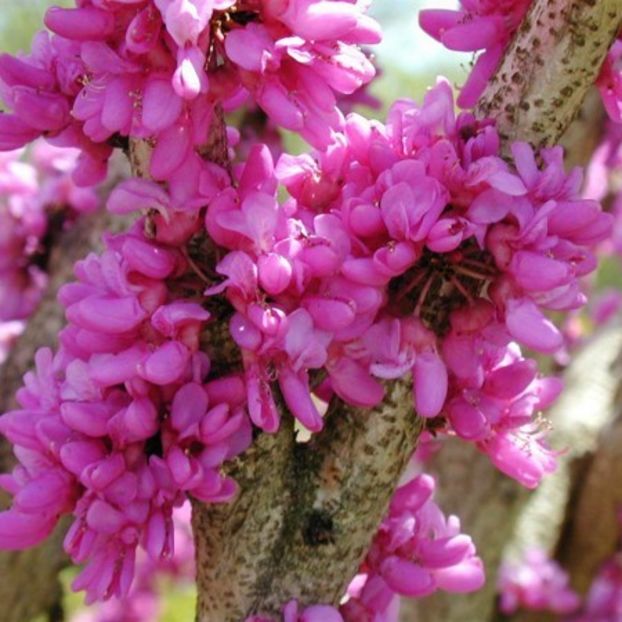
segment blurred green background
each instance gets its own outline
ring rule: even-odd
[[[434,83],[437,75],[443,75],[458,83],[466,77],[466,66],[470,59],[468,55],[449,54],[438,44],[422,33],[417,26],[417,10],[423,7],[452,8],[457,4],[457,0],[376,0],[372,12],[383,26],[385,37],[383,43],[374,51],[383,74],[373,85],[372,92],[382,100],[384,110],[369,113],[373,115],[382,116],[387,106],[398,97],[420,98],[426,87]],[[0,0],[0,51],[15,53],[21,51],[28,52],[33,33],[41,27],[43,14],[47,7],[53,5],[73,6],[72,0],[20,0]],[[163,591],[167,594],[162,622],[186,622],[194,618],[194,594],[192,588],[171,590],[169,586],[163,585]],[[64,573],[63,580],[67,587],[66,610],[68,621],[71,615],[82,608],[83,594],[73,594],[68,587],[76,571],[72,568]],[[42,617],[38,622],[45,622]]]

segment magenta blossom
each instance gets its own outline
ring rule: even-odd
[[[473,52],[483,51],[478,57],[466,83],[461,90],[458,104],[465,109],[473,107],[500,62],[504,50],[521,23],[531,4],[531,0],[460,0],[460,10],[424,9],[419,14],[420,24],[424,31],[452,51]]]
[[[165,560],[174,554],[173,510],[182,504],[187,493],[209,503],[228,501],[236,492],[235,482],[219,473],[222,463],[243,451],[250,442],[250,428],[245,409],[244,383],[236,377],[205,383],[210,361],[199,349],[199,333],[210,316],[198,302],[173,296],[180,283],[190,284],[196,276],[180,251],[144,237],[139,222],[133,232],[108,239],[108,249],[99,257],[92,255],[75,267],[79,281],[65,286],[60,295],[70,325],[61,334],[61,348],[55,356],[47,349],[37,354],[37,374],[29,373],[18,395],[20,408],[0,418],[0,431],[15,444],[19,463],[11,475],[2,476],[2,486],[15,497],[11,509],[0,514],[0,546],[7,549],[28,547],[46,537],[64,513],[76,517],[65,539],[65,548],[75,562],[86,564],[73,586],[87,591],[87,602],[127,596],[133,579],[138,545],[154,560]]]
[[[395,595],[413,598],[420,598],[439,590],[462,593],[478,590],[484,583],[483,563],[476,555],[474,546],[470,538],[460,533],[460,522],[455,516],[446,518],[432,499],[435,486],[434,479],[427,475],[420,475],[397,489],[388,512],[359,571],[364,575],[350,590],[350,598],[342,607],[343,615],[348,622],[364,620],[390,620]],[[387,616],[378,618],[374,615]]]
[[[331,606],[325,605],[313,605],[301,611],[300,607],[296,601],[292,600],[284,606],[282,616],[277,620],[271,617],[256,615],[247,618],[245,622],[344,622],[338,610]]]
[[[580,597],[569,587],[569,577],[556,561],[550,559],[544,551],[537,549],[531,549],[525,553],[524,558],[518,563],[504,563],[501,568],[499,577],[500,607],[501,611],[506,614],[511,614],[520,609],[531,611],[546,611],[558,614],[568,614],[573,612],[580,606]]]
[[[622,123],[622,71],[621,67],[622,51],[622,40],[618,39],[613,44],[605,60],[598,79],[596,83],[600,91],[605,108],[610,118],[617,123]]]

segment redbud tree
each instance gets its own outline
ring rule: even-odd
[[[622,110],[622,5],[616,0],[461,0],[455,10],[427,9],[418,16],[424,31],[450,49],[474,53],[468,79],[457,89],[440,77],[420,102],[397,99],[381,121],[366,118],[381,27],[368,13],[370,0],[79,0],[70,8],[50,7],[28,53],[0,56],[0,94],[7,110],[0,115],[0,234],[2,395],[2,486],[8,500],[0,518],[2,620],[23,622],[40,613],[61,620],[56,573],[68,562],[78,567],[72,585],[93,608],[90,620],[158,620],[157,575],[196,576],[199,622],[366,622],[464,620],[491,622],[509,616],[572,621],[618,621],[622,612],[622,566],[619,560],[620,432],[612,403],[616,383],[612,365],[622,341],[614,321],[621,297],[615,291],[584,312],[600,256],[612,263],[620,249],[617,199]],[[286,153],[281,131],[293,132],[309,146],[301,155]]]

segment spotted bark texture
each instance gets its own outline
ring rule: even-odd
[[[263,434],[232,470],[241,486],[241,493],[232,504],[207,508],[195,503],[194,526],[198,544],[198,621],[203,622],[238,622],[253,614],[274,614],[292,597],[303,603],[338,603],[349,581],[354,575],[387,508],[392,493],[414,448],[422,423],[413,413],[410,385],[404,381],[387,385],[387,396],[382,404],[371,410],[351,408],[336,400],[329,409],[325,429],[308,443],[296,443],[291,423],[286,423],[274,438]]]
[[[532,6],[480,101],[478,110],[481,116],[495,117],[501,135],[505,142],[505,150],[509,154],[509,140],[526,140],[536,147],[549,146],[557,142],[578,112],[586,94],[598,75],[607,51],[622,23],[622,2],[618,0],[534,0]]]

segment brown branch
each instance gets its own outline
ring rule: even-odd
[[[548,552],[553,557],[565,532],[573,527],[578,510],[577,497],[590,485],[588,475],[590,467],[601,451],[599,438],[611,425],[616,413],[614,394],[619,381],[619,369],[617,363],[622,344],[622,326],[618,323],[602,330],[578,355],[565,378],[568,389],[555,411],[556,437],[563,441],[562,449],[568,448],[559,461],[558,469],[530,497],[518,521],[506,554],[511,559],[518,559],[527,548],[538,547]],[[514,622],[555,622],[559,617],[545,612],[527,612],[521,611],[510,618],[499,615],[497,619],[501,621],[510,619]],[[608,517],[598,520],[599,534],[604,526],[610,537],[615,531],[610,528],[615,521],[615,511]],[[588,562],[583,568],[591,567],[588,571],[590,577],[594,577],[595,565]],[[594,549],[584,559],[599,557]],[[607,487],[611,487],[613,480],[608,480]]]
[[[560,143],[563,147],[565,152],[565,163],[567,171],[576,166],[588,166],[594,152],[603,138],[607,117],[598,88],[594,87],[587,94],[582,107],[574,120],[561,138]]]
[[[557,142],[576,115],[588,90],[592,87],[608,50],[622,23],[622,3],[618,0],[535,0],[527,16],[509,47],[500,66],[481,99],[478,108],[480,115],[495,118],[506,148],[512,140],[526,140],[536,147],[549,146]]]
[[[567,520],[567,514],[575,512],[576,490],[585,486],[585,475],[590,463],[599,450],[599,439],[604,430],[608,429],[617,413],[614,397],[619,380],[620,369],[617,363],[622,346],[622,325],[616,323],[601,330],[573,357],[573,362],[564,375],[565,390],[551,412],[551,419],[554,429],[551,436],[555,447],[562,451],[556,472],[545,479],[530,497],[517,525],[507,553],[514,557],[519,555],[529,546],[537,546],[553,552]]]
[[[69,563],[61,546],[68,525],[65,521],[59,524],[51,536],[41,546],[21,552],[0,552],[0,575],[3,579],[0,583],[0,619],[4,622],[26,622],[54,608],[62,597],[62,587],[58,579],[58,573]]]

